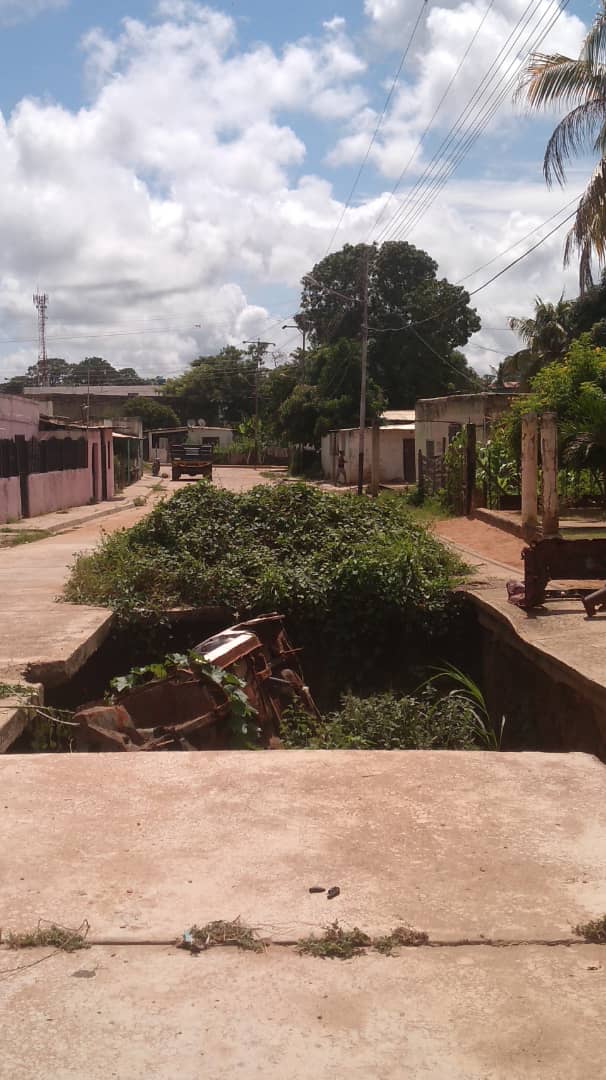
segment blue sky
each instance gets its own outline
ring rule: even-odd
[[[319,0],[293,6],[271,0],[225,2],[206,8],[192,0],[106,0],[102,5],[80,0],[0,0],[0,108],[5,122],[0,147],[0,243],[5,257],[0,277],[0,379],[33,361],[31,291],[38,284],[51,294],[51,329],[57,338],[81,337],[60,347],[75,360],[89,349],[149,373],[180,371],[197,352],[259,333],[289,346],[280,328],[296,308],[299,278],[323,255],[362,159],[419,7],[417,0],[351,0],[338,6]],[[525,0],[495,0],[487,14],[487,0],[444,0],[442,4],[429,2],[380,132],[335,242],[405,238],[431,252],[446,276],[456,281],[513,244],[513,256],[525,248],[521,238],[565,204],[582,185],[589,165],[580,163],[565,191],[547,192],[539,170],[543,147],[554,118],[526,118],[506,97],[489,126],[412,230],[396,231],[413,218],[392,216],[417,180],[492,61],[501,86],[514,68],[496,65],[501,46],[527,6]],[[575,292],[574,273],[561,271],[562,232],[477,301],[485,326],[467,350],[471,360],[483,371],[513,344],[505,317],[529,306],[535,293]],[[575,53],[594,6],[572,1],[545,41],[544,48]],[[420,147],[418,142],[469,43],[474,45]],[[405,163],[411,162],[404,181],[373,233],[373,225]],[[550,0],[536,0],[537,28],[549,21]],[[123,329],[124,337],[94,340],[94,334]],[[470,289],[486,279],[481,273],[469,279]]]

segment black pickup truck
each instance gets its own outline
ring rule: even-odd
[[[172,444],[171,452],[172,481],[178,480],[182,474],[193,476],[200,476],[212,481],[212,445],[202,445]]]

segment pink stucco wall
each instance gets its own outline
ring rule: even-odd
[[[75,506],[85,505],[91,500],[91,478],[89,469],[76,469],[34,474],[28,476],[30,518],[43,514]]]
[[[29,401],[20,396],[10,395],[0,395],[0,439],[7,439],[12,438],[16,435],[24,435],[28,439],[38,435],[38,431],[40,412],[40,407],[38,403]]]
[[[110,428],[55,428],[45,431],[40,430],[40,405],[21,396],[0,395],[0,439],[13,439],[17,434],[42,441],[50,439],[86,438],[88,443],[88,466],[81,469],[32,474],[28,478],[29,512],[32,517],[62,509],[87,504],[92,500],[112,499],[114,491],[112,432]],[[0,524],[22,517],[19,477],[0,478]]]
[[[8,478],[0,478],[0,524],[5,524],[9,521],[15,521],[21,518],[21,507],[20,482],[18,477],[12,477]]]

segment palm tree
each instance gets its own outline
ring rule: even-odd
[[[537,295],[534,305],[534,317],[512,317],[508,320],[510,328],[518,334],[524,343],[525,349],[514,355],[520,362],[518,372],[522,389],[526,389],[531,378],[543,367],[552,362],[563,358],[570,342],[569,320],[570,316],[570,304],[561,297],[556,304],[545,302]]]
[[[575,222],[567,237],[564,254],[564,264],[568,265],[573,254],[578,254],[581,294],[592,285],[591,259],[594,254],[601,265],[606,264],[606,0],[600,0],[600,8],[584,41],[579,57],[575,59],[562,55],[532,54],[522,75],[518,96],[525,97],[532,109],[539,109],[562,105],[569,110],[557,126],[548,142],[544,158],[543,171],[549,187],[555,182],[564,185],[566,161],[590,149],[600,157],[577,209]]]

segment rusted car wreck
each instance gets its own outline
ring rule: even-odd
[[[282,615],[272,613],[233,626],[202,642],[180,663],[174,663],[166,677],[150,679],[116,694],[113,703],[84,708],[73,718],[78,725],[76,746],[79,751],[140,751],[225,749],[249,745],[268,747],[278,744],[281,717],[285,708],[294,704],[312,716],[319,715],[303,676],[298,657],[300,652],[288,640]]]

